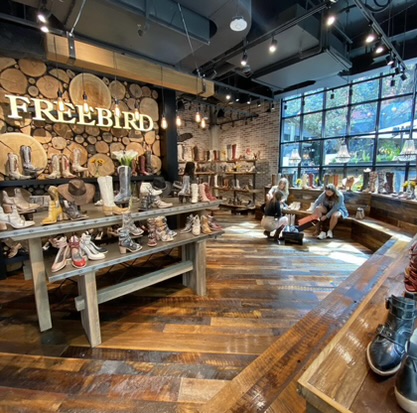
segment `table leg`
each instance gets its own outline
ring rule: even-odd
[[[184,247],[182,256],[184,260],[190,260],[193,264],[193,270],[183,276],[183,283],[187,286],[194,290],[197,294],[202,296],[206,295],[206,240],[202,240],[186,244]]]
[[[95,272],[90,272],[77,278],[79,294],[84,299],[85,307],[81,312],[81,320],[88,339],[92,348],[101,343],[101,336],[99,315],[97,294],[96,277]]]
[[[35,299],[38,319],[40,331],[44,331],[52,328],[52,324],[49,301],[47,283],[42,247],[41,240],[40,238],[33,238],[28,241],[29,245],[30,263],[32,273]]]

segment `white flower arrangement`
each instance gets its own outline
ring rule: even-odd
[[[117,159],[120,164],[120,165],[124,165],[128,166],[132,168],[133,164],[133,161],[137,158],[139,154],[136,151],[132,150],[123,150],[119,151],[116,151],[112,152],[112,156]]]

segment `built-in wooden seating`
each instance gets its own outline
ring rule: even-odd
[[[382,323],[386,314],[384,298],[391,294],[403,294],[403,272],[408,263],[408,248],[411,243],[414,223],[409,224],[397,214],[398,226],[368,216],[373,212],[371,200],[374,195],[350,193],[347,197],[347,204],[351,213],[359,206],[366,210],[367,216],[365,220],[346,219],[352,237],[374,251],[373,255],[330,294],[311,312],[271,346],[249,366],[228,384],[198,412],[203,413],[242,412],[295,413],[335,412],[394,411],[382,407],[386,396],[390,391],[393,398],[392,384],[380,387],[380,381],[370,375],[365,358],[366,346],[373,335],[377,324]],[[289,202],[301,202],[301,208],[296,215],[307,215],[305,211],[319,194],[315,190],[313,195],[299,192],[302,201],[297,201],[292,192]],[[366,399],[368,393],[372,393],[372,407]],[[359,202],[367,198],[371,202],[368,206]],[[297,383],[302,375],[301,386]],[[392,222],[396,217],[390,216]],[[394,399],[390,405],[396,404]],[[336,397],[336,402],[330,403]]]

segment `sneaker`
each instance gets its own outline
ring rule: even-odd
[[[327,235],[326,232],[322,231],[321,231],[317,238],[321,240],[325,239]]]
[[[327,233],[327,238],[328,238],[332,239],[333,237],[333,233],[330,229]]]

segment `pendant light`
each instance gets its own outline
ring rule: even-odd
[[[88,113],[90,109],[89,106],[88,101],[88,97],[85,90],[84,76],[84,72],[82,72],[82,76],[83,94],[82,96],[83,100],[83,111],[84,113]]]
[[[199,105],[196,113],[195,116],[195,121],[198,123],[202,122],[201,121],[200,107]]]
[[[399,154],[398,159],[402,162],[409,162],[415,159],[417,155],[417,151],[415,147],[414,140],[412,139],[408,139],[404,141],[404,142],[400,155]]]
[[[164,97],[164,93],[163,74],[163,69],[161,65],[161,77],[162,95],[162,111],[161,128],[163,129],[167,129],[168,127],[168,123],[165,116],[165,108]]]
[[[61,83],[59,83],[59,85],[57,93],[57,110],[60,112],[64,112],[65,110],[65,105],[63,99],[63,94],[61,88]],[[54,44],[55,58],[55,62],[57,62],[57,56],[56,43],[56,39],[54,36]],[[57,63],[55,64],[56,70],[58,70],[58,68]]]
[[[201,120],[201,121],[200,125],[202,129],[205,129],[206,127],[206,122],[204,116]]]
[[[137,106],[135,106],[134,115],[135,120],[139,120],[140,118],[140,114],[139,110]]]
[[[115,100],[115,105],[113,110],[115,117],[120,118],[121,116],[121,111],[119,103],[121,103],[118,101],[120,100],[115,97],[114,102]],[[117,65],[116,56],[115,52],[113,52],[113,56],[115,72],[115,76],[114,79],[116,85],[117,79]]]
[[[297,166],[301,161],[301,157],[297,149],[293,149],[290,156],[289,161],[290,166]]]
[[[351,158],[351,156],[348,150],[348,148],[346,142],[345,140],[345,142],[341,144],[338,152],[335,158],[336,162],[343,163],[348,163]]]
[[[177,114],[176,121],[176,126],[179,127],[182,125],[182,121],[179,115],[180,114]]]

